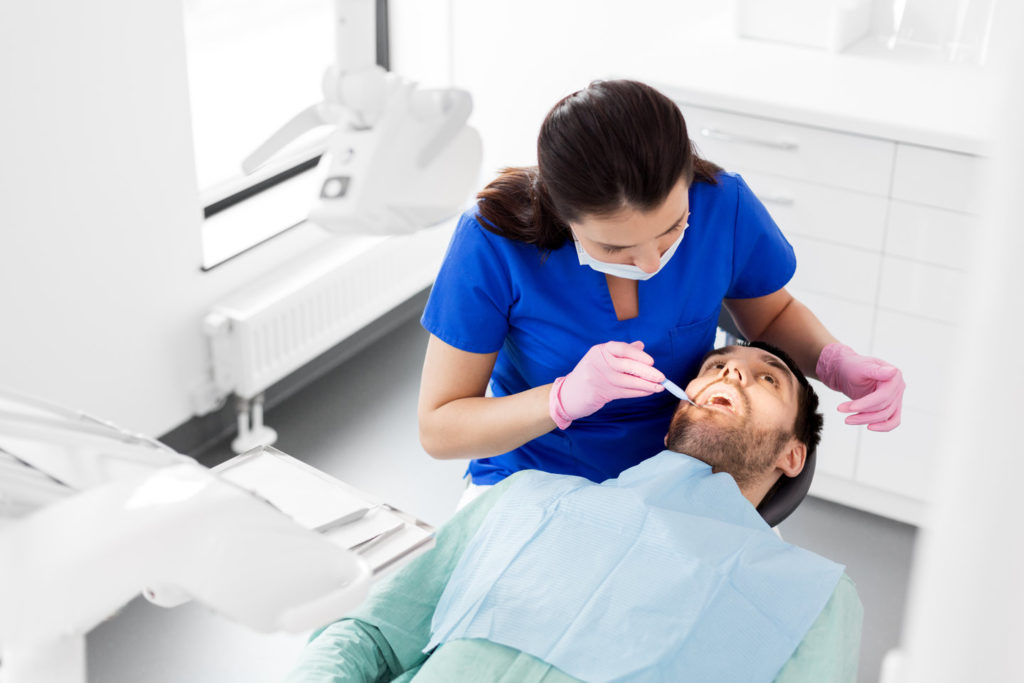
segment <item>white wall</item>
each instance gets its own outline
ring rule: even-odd
[[[211,303],[231,289],[323,238],[313,230],[293,233],[206,275],[200,272],[199,222],[201,213],[194,173],[180,0],[106,0],[101,3],[35,0],[0,4],[0,304],[0,385],[85,410],[137,431],[160,435],[190,417],[189,388],[203,376],[206,360],[199,322]]]
[[[180,0],[77,2],[70,0],[36,0],[0,4],[0,325],[0,385],[92,412],[130,429],[159,435],[191,417],[190,389],[204,378],[207,358],[199,323],[213,301],[326,238],[313,227],[295,230],[211,272],[200,273],[199,223],[201,212],[194,172]],[[557,99],[596,78],[614,75],[618,64],[626,64],[648,41],[671,40],[684,21],[695,21],[720,8],[705,8],[709,3],[639,0],[628,5],[609,1],[451,0],[455,43],[449,44],[447,0],[392,0],[394,69],[433,86],[449,79],[475,93],[475,122],[485,138],[485,178],[501,166],[533,162],[538,123]]]
[[[489,178],[501,167],[536,163],[536,136],[544,116],[558,100],[597,79],[606,79],[638,71],[648,46],[660,41],[676,41],[685,27],[705,21],[708,17],[729,10],[730,3],[689,0],[634,0],[627,2],[608,0],[487,0],[454,0],[454,81],[474,93],[475,103],[473,121],[484,137],[484,177]],[[679,64],[680,70],[701,68],[699,64]]]

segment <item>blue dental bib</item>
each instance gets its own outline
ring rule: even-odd
[[[427,650],[454,639],[481,638],[526,652],[584,681],[771,681],[794,651],[832,595],[844,567],[787,543],[774,534],[727,473],[712,474],[710,466],[688,456],[666,451],[598,485],[582,478],[531,471],[518,473],[470,543],[436,607]]]

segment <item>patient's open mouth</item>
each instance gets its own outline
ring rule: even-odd
[[[740,410],[740,401],[739,397],[734,390],[717,387],[705,396],[699,403],[700,407],[738,414]]]

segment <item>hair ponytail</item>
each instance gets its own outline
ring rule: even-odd
[[[477,196],[479,200],[479,211],[483,219],[482,225],[490,231],[510,239],[534,245],[545,251],[559,248],[569,238],[570,232],[567,224],[558,218],[549,193],[540,176],[537,167],[512,167],[503,169],[498,177],[484,188]]]
[[[692,155],[693,162],[692,167],[692,172],[687,179],[689,184],[696,182],[703,182],[714,185],[717,184],[716,175],[724,170],[721,167],[712,162],[697,155],[696,150]]]
[[[507,168],[477,196],[484,227],[496,234],[551,250],[561,247],[571,236],[568,224],[584,216],[607,216],[627,207],[647,212],[661,205],[679,181],[715,183],[720,167],[698,156],[687,133],[685,121],[676,103],[655,89],[637,81],[597,81],[559,101],[545,117],[537,140],[538,166]]]

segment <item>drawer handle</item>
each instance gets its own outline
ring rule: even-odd
[[[773,194],[775,195],[755,195],[764,203],[785,206],[793,206],[795,203],[795,199],[785,195]]]
[[[727,142],[735,142],[763,146],[786,151],[795,151],[799,148],[798,144],[793,142],[768,140],[731,133],[717,129],[711,128],[702,128],[701,133],[703,136]]]

